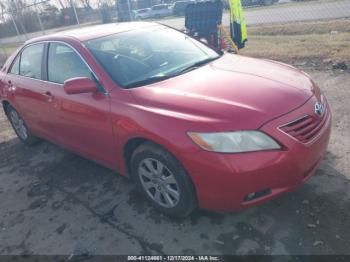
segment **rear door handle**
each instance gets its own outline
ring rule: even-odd
[[[51,102],[53,98],[53,96],[51,92],[47,91],[42,94],[46,97],[49,102]]]

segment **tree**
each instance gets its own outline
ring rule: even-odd
[[[88,12],[92,11],[93,9],[91,6],[91,5],[90,1],[92,0],[80,0],[80,1],[83,6],[87,11]]]
[[[99,7],[106,6],[114,6],[116,2],[115,0],[97,0],[97,3]]]
[[[4,20],[4,16],[6,7],[4,3],[0,2],[1,15],[1,19]]]
[[[62,0],[58,0],[59,6],[60,4],[61,9],[65,9],[63,8],[67,7],[63,4]]]

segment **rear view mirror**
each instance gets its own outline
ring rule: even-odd
[[[69,94],[75,94],[88,93],[92,93],[97,91],[97,85],[94,81],[87,77],[79,77],[75,78],[69,79],[65,81],[63,86],[66,93]]]

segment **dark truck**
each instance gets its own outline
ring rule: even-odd
[[[116,0],[117,14],[117,21],[120,22],[124,22],[131,21],[132,19],[131,6],[129,6],[131,1],[129,3],[128,0],[118,0],[117,2]]]
[[[193,1],[176,1],[173,5],[172,10],[173,8],[173,14],[176,16],[181,16],[185,15],[185,11],[188,5],[189,4],[195,2]]]

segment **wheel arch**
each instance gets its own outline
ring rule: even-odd
[[[196,196],[197,196],[197,193],[195,185],[191,176],[187,171],[186,168],[177,157],[173,153],[173,152],[163,145],[156,142],[148,138],[140,137],[136,137],[129,139],[125,144],[123,150],[123,154],[128,177],[132,178],[130,171],[130,162],[133,152],[140,146],[145,143],[150,143],[162,148],[171,154],[177,161],[182,167],[185,171],[190,181]]]
[[[134,151],[142,144],[147,143],[145,142],[150,142],[154,143],[154,142],[146,138],[140,137],[136,137],[129,139],[125,144],[123,148],[123,154],[126,170],[129,177],[131,178],[130,171],[130,163],[131,157]]]
[[[130,162],[133,152],[140,146],[145,143],[150,143],[156,146],[160,147],[170,153],[178,162],[182,164],[179,160],[175,155],[172,150],[163,144],[157,142],[153,139],[145,137],[133,137],[128,140],[124,145],[123,150],[123,155],[125,163],[127,173],[129,174],[130,168]]]
[[[3,110],[6,116],[8,115],[8,110],[9,106],[12,106],[10,102],[6,100],[3,100],[2,103]]]

